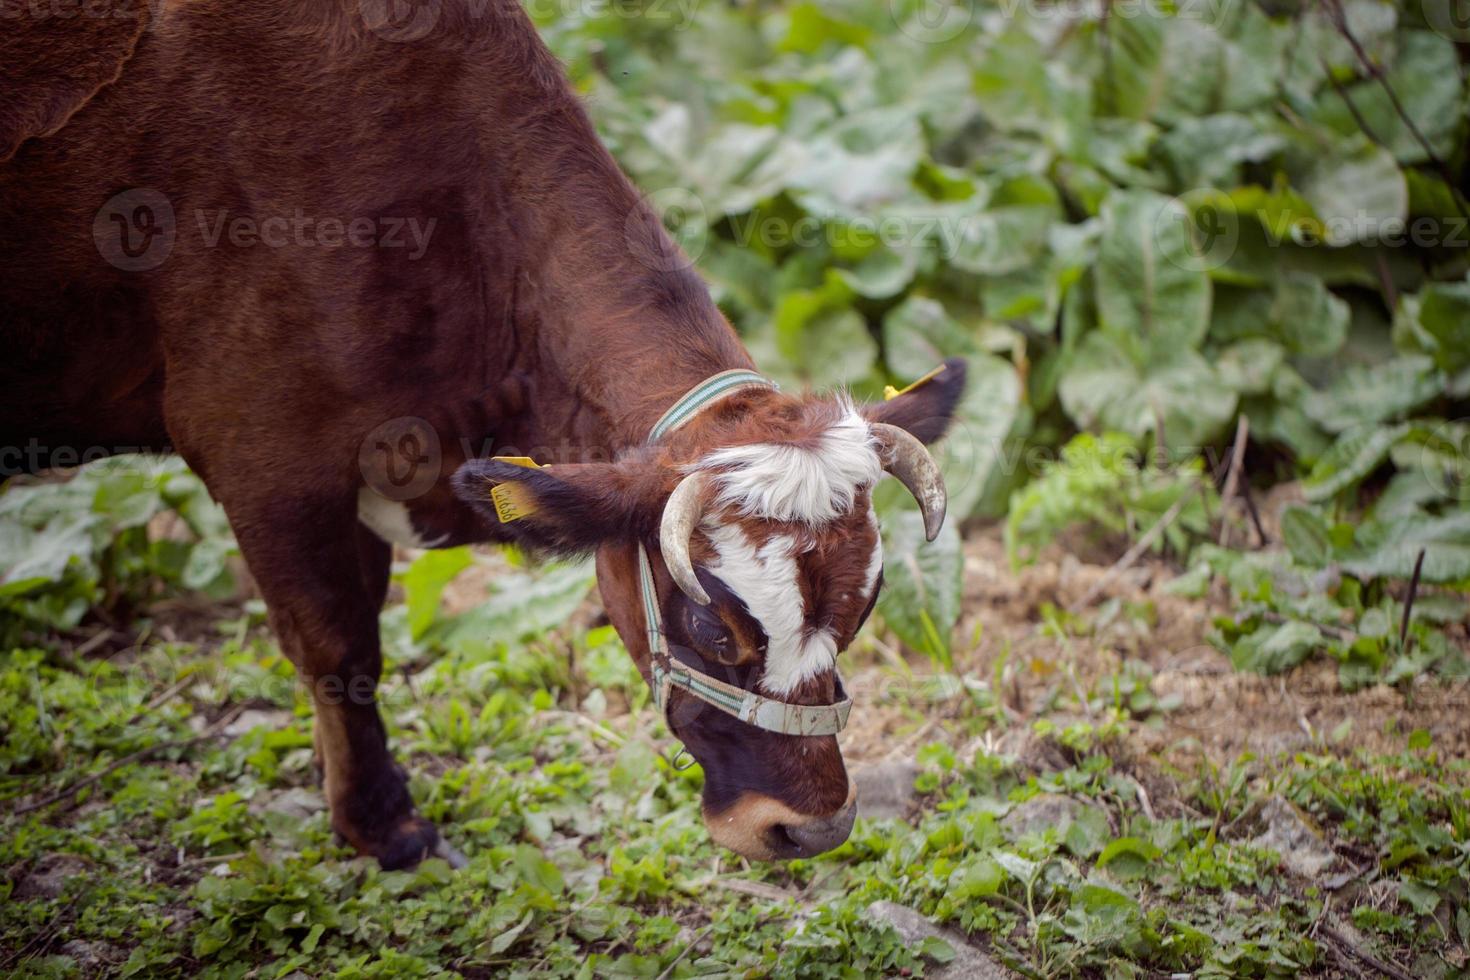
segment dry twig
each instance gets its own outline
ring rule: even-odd
[[[1217,543],[1222,547],[1228,547],[1231,526],[1229,521],[1231,501],[1236,495],[1242,469],[1245,450],[1249,435],[1249,418],[1243,412],[1238,418],[1236,431],[1229,468],[1220,500],[1221,504],[1221,527]]]
[[[1147,550],[1154,545],[1168,527],[1179,517],[1185,506],[1200,489],[1197,482],[1186,490],[1149,530],[1095,582],[1078,602],[1071,604],[1069,611],[1075,613],[1090,605],[1118,575],[1132,567]]]

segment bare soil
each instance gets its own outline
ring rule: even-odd
[[[1089,554],[1087,562],[1055,545],[1032,566],[1011,570],[998,526],[975,530],[966,540],[964,610],[957,632],[956,671],[992,684],[999,676],[1008,718],[1024,727],[1043,716],[1061,720],[1052,705],[1056,692],[1095,692],[1127,660],[1141,661],[1153,671],[1152,690],[1165,709],[1154,713],[1129,736],[1127,749],[1184,766],[1205,757],[1221,766],[1249,751],[1261,756],[1324,747],[1340,752],[1392,753],[1403,750],[1408,732],[1427,729],[1442,758],[1470,759],[1470,684],[1423,676],[1401,688],[1379,685],[1349,692],[1340,687],[1336,662],[1317,657],[1285,674],[1269,676],[1241,672],[1207,639],[1213,618],[1228,611],[1222,593],[1193,600],[1165,591],[1178,572],[1169,562],[1148,558],[1106,581],[1094,599],[1076,613],[1085,635],[1063,639],[1044,629],[1046,606],[1071,609],[1111,574],[1104,554]],[[921,721],[908,712],[862,706],[843,744],[852,759],[892,758],[948,729],[943,708]],[[890,680],[898,653],[882,651],[887,663],[848,668],[851,688],[877,690]],[[904,663],[917,674],[931,669],[922,657],[906,653]],[[1463,624],[1450,635],[1469,649]]]

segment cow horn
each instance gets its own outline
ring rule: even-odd
[[[660,547],[666,565],[674,581],[689,598],[700,605],[708,605],[710,598],[698,580],[689,555],[689,544],[692,534],[702,515],[700,500],[707,478],[705,473],[694,473],[680,482],[669,498],[663,512],[659,532]]]
[[[884,468],[898,479],[916,499],[921,509],[927,540],[932,542],[937,536],[945,517],[947,497],[944,482],[938,466],[923,444],[906,430],[887,423],[874,423],[870,427],[873,435],[881,445]]]

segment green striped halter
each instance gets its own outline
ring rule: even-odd
[[[667,715],[672,689],[677,688],[720,711],[752,726],[776,733],[803,736],[835,735],[846,726],[852,703],[844,690],[840,675],[836,675],[836,703],[821,705],[802,705],[767,697],[728,683],[672,658],[665,640],[651,566],[645,545],[640,542],[638,549],[639,587],[651,660],[652,685],[655,704]],[[669,408],[650,431],[649,443],[655,443],[693,418],[701,409],[738,391],[761,388],[775,389],[778,385],[755,372],[737,369],[715,374],[689,391]]]

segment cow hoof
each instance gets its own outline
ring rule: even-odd
[[[376,842],[370,850],[378,859],[383,870],[398,870],[413,867],[428,857],[435,856],[442,845],[442,841],[433,823],[421,817],[415,816],[401,822],[384,840]]]

